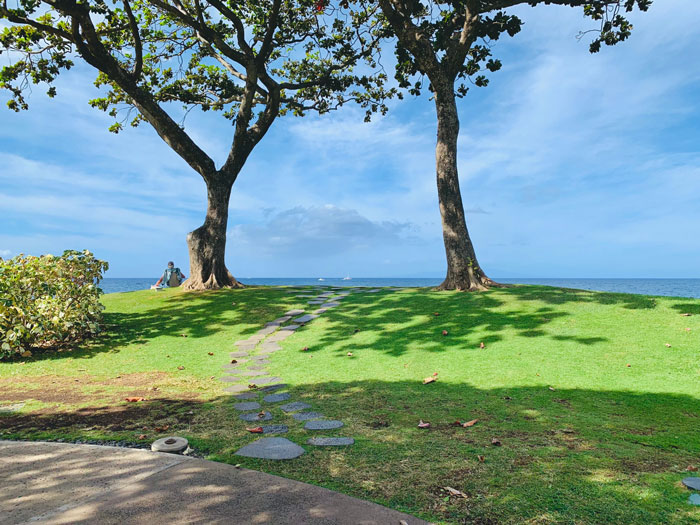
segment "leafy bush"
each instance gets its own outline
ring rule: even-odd
[[[100,331],[103,307],[99,302],[99,295],[103,292],[96,286],[102,278],[102,273],[108,269],[108,263],[97,259],[87,250],[81,252],[69,250],[59,257],[48,255],[38,257],[20,255],[8,260],[0,260],[0,359],[19,353],[27,356],[31,348],[43,348],[54,347],[77,341],[96,334]]]

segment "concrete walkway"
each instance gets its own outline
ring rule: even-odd
[[[426,522],[372,503],[360,500],[322,488],[258,472],[209,461],[136,449],[71,444],[0,441],[0,521],[4,524],[34,523],[71,524],[79,523],[120,524],[224,523],[229,524],[379,524],[383,525],[422,524]]]

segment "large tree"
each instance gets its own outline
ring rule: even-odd
[[[590,31],[594,36],[589,48],[591,52],[598,52],[602,44],[613,45],[626,39],[633,28],[623,13],[630,12],[636,7],[642,11],[648,11],[650,0],[377,0],[396,39],[396,55],[398,60],[396,77],[401,86],[418,96],[423,88],[423,76],[428,79],[428,88],[435,103],[437,115],[436,169],[439,202],[447,261],[447,275],[439,289],[482,290],[497,284],[488,278],[479,264],[468,232],[459,184],[457,162],[457,144],[459,129],[457,99],[467,94],[469,82],[477,86],[485,86],[489,83],[484,71],[497,71],[501,66],[500,61],[491,57],[491,44],[505,33],[512,37],[520,31],[522,22],[519,17],[505,12],[508,8],[546,4],[583,8],[584,15],[594,20],[597,25]]]
[[[104,89],[101,97],[90,101],[93,106],[110,113],[116,120],[111,130],[118,133],[126,121],[134,126],[147,121],[164,141],[203,178],[206,185],[208,204],[204,224],[187,235],[191,275],[184,288],[199,289],[240,286],[224,264],[230,191],[249,156],[279,115],[330,112],[352,99],[368,111],[385,111],[384,73],[359,73],[373,70],[382,32],[375,16],[376,6],[350,10],[347,0],[335,7],[327,7],[325,0],[15,0],[0,0],[0,20],[11,23],[0,32],[0,56],[5,50],[12,64],[0,69],[0,87],[12,92],[8,105],[13,110],[28,109],[25,92],[33,84],[47,84],[49,97],[57,94],[53,83],[60,73],[73,67],[73,59],[81,59],[98,71],[96,84]],[[217,111],[232,123],[232,143],[227,157],[220,167],[193,139],[173,114],[180,104],[187,110],[197,107],[205,111]]]

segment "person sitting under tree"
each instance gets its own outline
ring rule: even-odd
[[[174,261],[169,261],[164,273],[154,286],[154,288],[165,287],[178,287],[186,278],[179,268],[174,267]]]

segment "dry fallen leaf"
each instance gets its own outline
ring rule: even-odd
[[[31,351],[27,350],[20,354],[21,357],[31,357],[32,355]]]
[[[352,357],[353,355],[353,353],[352,352],[348,352],[347,355],[348,357]]]
[[[550,386],[548,388],[550,389],[548,390],[555,391],[555,388],[554,388]]]
[[[485,347],[485,345],[482,341],[480,344],[480,349],[484,349]]]
[[[471,420],[462,424],[462,427],[470,427],[475,425],[478,421],[478,419],[475,419]]]
[[[440,314],[438,312],[434,312],[433,316],[434,315],[435,316],[439,316]]]
[[[171,425],[165,425],[158,427],[154,427],[154,431],[159,432],[164,432],[168,430],[170,426]]]
[[[146,398],[138,397],[127,397],[124,399],[128,402],[138,402],[146,400],[144,399]]]
[[[458,496],[466,499],[467,495],[463,492],[448,486],[444,487],[444,489],[452,495],[454,496]]]
[[[492,445],[497,446],[501,446],[502,444],[499,439],[495,438],[492,438],[491,443]]]
[[[681,316],[687,317],[693,315],[690,313],[682,313]]]
[[[691,465],[689,465],[686,469],[686,471],[694,471],[692,472],[698,471],[698,467]]]
[[[139,434],[137,438],[138,439],[140,440],[147,439],[148,436],[145,434]]]
[[[259,426],[258,427],[250,428],[246,428],[247,431],[251,433],[263,433],[263,428]]]
[[[185,367],[181,365],[176,368],[179,370],[184,370],[185,368]]]
[[[256,384],[252,383],[248,385],[248,388],[251,389],[256,389],[258,388]]]
[[[210,356],[212,356],[215,354],[212,352],[208,352],[209,357]]]
[[[669,348],[671,347],[671,344],[667,343],[665,343],[665,346]]]
[[[438,376],[438,372],[435,372],[434,371],[433,376],[437,377]]]
[[[237,359],[231,359],[230,363],[233,364],[237,363],[238,362]]]
[[[265,417],[265,411],[260,411],[257,415],[258,418],[262,418]]]
[[[302,348],[302,351],[307,351],[310,349],[306,346]]]
[[[429,377],[428,377],[423,380],[423,384],[427,384],[430,383],[435,382],[437,378],[433,376]]]
[[[181,334],[180,333],[181,337],[188,337],[188,335],[186,334]]]
[[[478,455],[477,457],[480,462],[484,462],[485,460],[485,456],[481,455]]]
[[[443,330],[442,333],[443,336],[447,336],[448,335],[448,331],[447,330]]]
[[[626,367],[631,367],[631,364],[627,364]]]
[[[424,422],[421,420],[419,420],[418,428],[428,428],[430,427],[430,423],[428,422]]]

